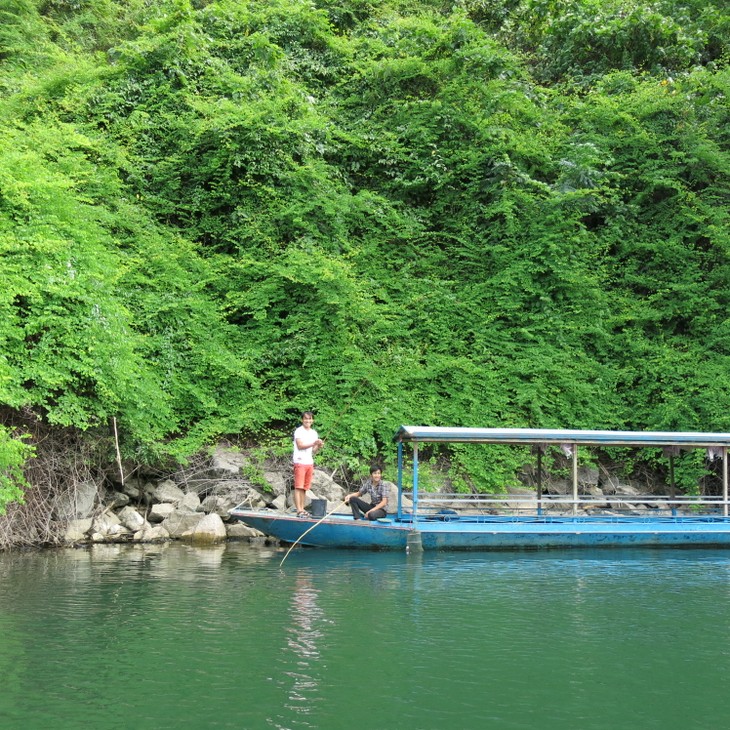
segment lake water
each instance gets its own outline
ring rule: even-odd
[[[280,568],[283,550],[230,543],[220,548],[198,549],[178,544],[151,547],[99,546],[86,550],[61,550],[0,554],[0,726],[4,729],[208,728],[353,730],[576,729],[712,729],[728,727],[725,693],[730,675],[730,551],[598,551],[405,555],[295,549]]]

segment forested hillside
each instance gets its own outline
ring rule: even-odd
[[[25,460],[45,444],[114,465],[117,442],[125,463],[144,464],[187,458],[222,436],[285,450],[301,410],[311,408],[327,443],[319,462],[355,468],[373,457],[392,461],[391,435],[400,424],[730,431],[730,228],[730,123],[728,51],[730,12],[724,0],[491,0],[0,0],[0,507],[21,495]],[[517,456],[454,449],[441,456],[457,488],[496,490],[514,477]],[[24,471],[36,485],[48,471]]]

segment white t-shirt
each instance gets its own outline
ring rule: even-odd
[[[304,449],[299,449],[297,445],[297,439],[301,439],[306,443],[311,443],[319,438],[317,432],[311,428],[307,429],[302,425],[295,430],[293,438],[293,463],[298,464],[314,464],[313,457],[312,446]]]

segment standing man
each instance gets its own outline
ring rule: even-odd
[[[357,491],[347,495],[344,502],[350,505],[354,520],[365,519],[373,521],[387,515],[387,489],[382,479],[382,473],[380,468],[373,465],[370,469],[370,479]],[[370,499],[369,503],[359,497],[369,494]]]
[[[314,417],[312,411],[307,411],[302,414],[302,425],[295,430],[293,438],[294,501],[298,517],[309,517],[304,509],[305,497],[305,492],[310,489],[313,475],[314,465],[313,457],[325,443],[319,438],[317,433],[312,427]]]

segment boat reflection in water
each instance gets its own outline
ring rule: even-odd
[[[297,573],[289,607],[290,623],[286,630],[286,649],[282,654],[283,674],[290,680],[290,684],[286,687],[287,697],[286,707],[295,713],[305,715],[311,713],[314,705],[321,699],[320,690],[320,677],[317,676],[320,657],[319,643],[323,638],[321,627],[324,621],[324,614],[318,600],[319,590],[314,586],[311,573],[306,570]]]

